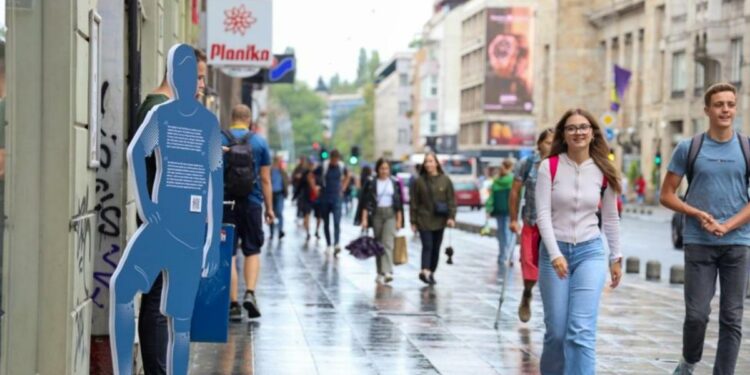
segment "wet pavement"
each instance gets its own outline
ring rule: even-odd
[[[275,240],[263,249],[261,274],[257,295],[263,317],[230,325],[230,338],[228,344],[194,344],[192,349],[191,374],[537,374],[544,330],[539,293],[535,290],[532,320],[526,324],[518,322],[517,311],[522,285],[519,267],[511,268],[508,274],[508,290],[498,331],[493,328],[503,278],[495,262],[497,245],[494,239],[453,230],[451,242],[456,251],[453,265],[446,265],[444,256],[436,274],[437,285],[428,288],[417,279],[420,259],[420,246],[417,240],[409,240],[409,264],[395,267],[395,281],[389,286],[376,286],[374,260],[357,261],[345,251],[336,258],[326,252],[324,239],[305,244],[304,235],[291,220],[293,212],[287,209],[287,235],[282,244]],[[597,352],[599,374],[670,374],[680,356],[683,309],[681,287],[644,281],[639,275],[626,275],[622,286],[616,290],[605,289],[600,312]],[[709,374],[718,336],[717,300],[706,340],[704,360],[695,374]],[[745,338],[736,374],[750,374],[750,344]],[[345,216],[341,243],[347,243],[359,233]],[[746,323],[745,337],[750,337]]]

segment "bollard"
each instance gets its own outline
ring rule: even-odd
[[[661,266],[660,262],[656,261],[648,261],[646,265],[646,279],[650,281],[659,281],[661,274]]]
[[[637,257],[631,256],[633,257],[628,257],[626,261],[626,273],[631,274],[638,274],[640,271],[640,259]]]
[[[675,265],[670,268],[670,283],[673,284],[683,284],[685,283],[685,279],[684,266],[680,265]]]

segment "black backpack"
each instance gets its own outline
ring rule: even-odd
[[[232,198],[245,198],[251,193],[256,183],[257,177],[255,169],[255,161],[252,147],[249,142],[254,134],[251,131],[238,140],[229,130],[222,130],[222,133],[226,136],[229,141],[229,151],[225,152],[224,177],[224,191],[225,197]]]

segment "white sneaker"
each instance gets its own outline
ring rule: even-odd
[[[334,255],[337,256],[341,251],[341,246],[337,244],[336,246],[335,244],[334,251]]]
[[[393,281],[393,275],[391,273],[387,273],[384,277],[384,279],[385,283],[389,283]]]
[[[673,373],[673,375],[692,375],[694,371],[695,365],[696,364],[691,364],[687,362],[684,358],[682,358]]]
[[[381,275],[378,275],[375,280],[376,283],[379,284],[383,284],[387,281],[385,281],[385,276]]]
[[[332,254],[334,250],[333,246],[330,246],[326,247],[326,252],[330,254],[331,252]]]

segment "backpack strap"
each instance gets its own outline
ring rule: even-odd
[[[231,146],[237,143],[237,139],[229,129],[222,129],[221,132],[227,139],[229,141],[229,145]]]
[[[746,183],[748,183],[750,179],[750,140],[748,137],[744,136],[737,131],[737,137],[738,137],[742,152],[744,157],[746,169],[745,178]]]
[[[692,180],[694,170],[694,166],[705,138],[705,133],[701,133],[693,136],[689,147],[688,154],[686,173],[688,184],[688,190],[689,192],[690,183]]]
[[[559,155],[554,155],[549,158],[550,174],[551,178],[551,182],[554,182],[556,174],[558,169],[559,163]]]

